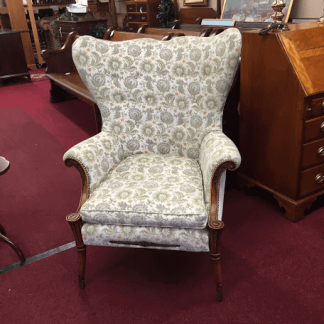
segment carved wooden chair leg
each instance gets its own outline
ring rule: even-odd
[[[80,214],[76,213],[72,213],[67,216],[66,219],[69,223],[75,238],[76,243],[76,247],[78,252],[79,274],[78,272],[79,280],[79,284],[81,289],[85,289],[85,275],[86,253],[86,246],[83,242],[81,233],[82,223],[81,217]]]
[[[217,292],[217,299],[219,302],[223,301],[223,290],[221,269],[220,260],[220,251],[219,246],[221,233],[224,226],[224,222],[218,221],[219,225],[219,229],[210,229],[210,254],[212,265],[212,270]]]
[[[26,259],[23,253],[19,247],[14,243],[6,236],[2,234],[0,234],[0,240],[8,245],[15,251],[19,258],[22,263],[26,261]],[[1,232],[2,232],[3,227],[1,226],[2,227]]]

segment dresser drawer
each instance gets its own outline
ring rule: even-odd
[[[137,12],[138,12],[142,13],[147,12],[147,5],[142,3],[138,4],[137,5]]]
[[[313,165],[324,162],[324,139],[314,141],[310,143],[306,144],[303,145],[302,162],[302,169],[307,168]]]
[[[304,141],[308,141],[324,138],[324,115],[323,117],[319,117],[305,122],[304,139]]]
[[[141,22],[146,22],[149,20],[147,18],[147,14],[139,14],[138,17],[138,21]]]
[[[130,13],[128,15],[128,22],[137,22],[138,20],[138,14]]]
[[[315,99],[311,101],[308,105],[307,110],[307,119],[308,119],[322,115],[324,116],[324,97],[320,97],[322,98]]]
[[[136,12],[136,4],[129,4],[131,5],[126,5],[127,11],[128,12]]]
[[[302,197],[313,192],[324,189],[324,164],[312,168],[301,172],[300,185],[300,197]]]

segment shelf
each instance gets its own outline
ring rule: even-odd
[[[65,7],[70,5],[72,3],[67,3],[69,4],[60,4],[44,5],[40,5],[34,6],[34,5],[32,6],[34,10],[43,9],[50,9],[54,7]],[[27,5],[26,4],[24,7],[27,11],[28,9]]]

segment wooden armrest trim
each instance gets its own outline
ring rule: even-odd
[[[210,201],[209,212],[208,227],[212,229],[221,229],[224,225],[223,221],[218,220],[219,198],[219,192],[220,180],[222,175],[227,169],[231,170],[235,169],[236,166],[234,162],[230,161],[226,161],[219,165],[214,172],[213,176],[211,178],[211,188]]]
[[[73,166],[79,171],[81,178],[81,193],[79,205],[77,211],[77,213],[79,213],[82,206],[86,201],[88,199],[90,190],[89,189],[89,178],[88,173],[86,169],[81,162],[74,159],[69,158],[65,160],[65,164],[69,167]]]

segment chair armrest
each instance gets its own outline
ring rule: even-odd
[[[89,195],[95,189],[113,168],[115,168],[124,157],[123,148],[117,137],[107,132],[102,132],[74,146],[65,153],[63,157],[64,162],[71,159],[77,161],[85,171],[87,176],[89,189],[88,187]]]
[[[225,134],[220,131],[216,131],[207,134],[204,138],[201,145],[199,159],[199,163],[201,168],[202,174],[205,197],[206,209],[209,214],[211,210],[212,197],[211,196],[213,192],[211,184],[216,182],[220,184],[222,183],[221,178],[226,169],[232,170],[236,170],[239,166],[241,162],[241,156],[236,146]],[[225,184],[225,178],[223,181],[223,188]],[[218,215],[218,218],[221,219],[221,215]]]

